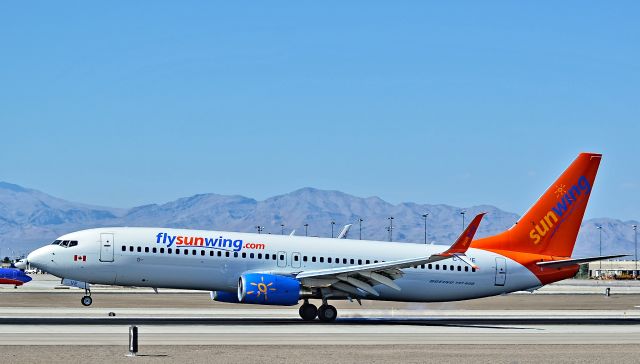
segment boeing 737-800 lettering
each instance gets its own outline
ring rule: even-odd
[[[498,235],[474,240],[474,235],[484,214],[478,215],[455,242],[449,246],[354,240],[347,243],[339,239],[161,228],[123,227],[89,229],[68,234],[28,255],[27,260],[30,265],[68,280],[99,284],[201,290],[212,291],[213,300],[232,303],[293,306],[303,301],[298,312],[304,320],[334,321],[338,312],[329,300],[362,299],[413,302],[427,302],[465,300],[536,288],[574,276],[581,263],[609,258],[613,256],[572,259],[571,255],[601,159],[601,154],[582,153],[513,227]],[[83,304],[91,305],[90,287],[87,283]],[[308,299],[322,299],[322,304],[318,309]]]

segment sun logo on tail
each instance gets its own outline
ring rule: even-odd
[[[254,286],[258,289],[256,290],[248,291],[247,294],[252,294],[256,293],[256,297],[261,297],[259,296],[264,295],[264,300],[267,301],[268,299],[267,291],[276,291],[276,289],[270,287],[273,285],[273,281],[267,284],[264,283],[264,278],[265,277],[261,276],[261,281],[262,282],[258,283],[251,282],[250,285]]]
[[[558,186],[556,186],[555,192],[556,198],[560,198],[562,196],[567,192],[566,187],[566,185],[562,184]]]

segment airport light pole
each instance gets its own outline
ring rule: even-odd
[[[281,225],[281,235],[284,235],[284,226],[286,225],[282,224]]]
[[[393,218],[394,220],[393,216],[391,216],[387,219],[390,221],[389,230],[389,241],[392,242],[393,240]]]
[[[459,213],[462,215],[462,231],[464,231],[465,227],[465,216],[466,212],[467,211],[463,210]]]
[[[261,233],[264,229],[264,227],[262,226],[258,226],[260,225],[254,227],[257,229],[258,234],[262,234]]]
[[[335,221],[332,220],[331,223],[331,236],[333,239],[334,235],[334,229]]]
[[[308,236],[308,228],[309,224],[307,223],[304,224],[305,230],[305,236]]]
[[[361,218],[359,218],[359,240],[362,240],[362,225],[363,219]]]
[[[602,256],[602,226],[598,224],[597,228],[599,231],[599,255]],[[602,260],[600,260],[599,263],[599,276],[603,275],[602,274]]]
[[[429,213],[426,213],[422,215],[422,216],[424,220],[424,243],[427,244],[427,218],[429,215]]]
[[[637,279],[638,267],[638,256],[637,237],[637,225],[635,224],[633,225],[632,225],[634,232],[635,256],[634,254],[635,266],[634,274],[633,275],[634,279]]]

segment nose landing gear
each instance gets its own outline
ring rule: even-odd
[[[85,287],[85,296],[82,297],[81,300],[82,305],[87,307],[88,305],[89,307],[92,303],[92,301],[90,289],[86,288],[86,285]]]

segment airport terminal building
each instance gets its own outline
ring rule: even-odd
[[[592,262],[588,264],[589,276],[591,278],[608,278],[629,279],[634,277],[634,272],[636,272],[636,276],[638,276],[637,271],[640,267],[640,262],[632,260],[612,260],[610,261],[602,261]]]

